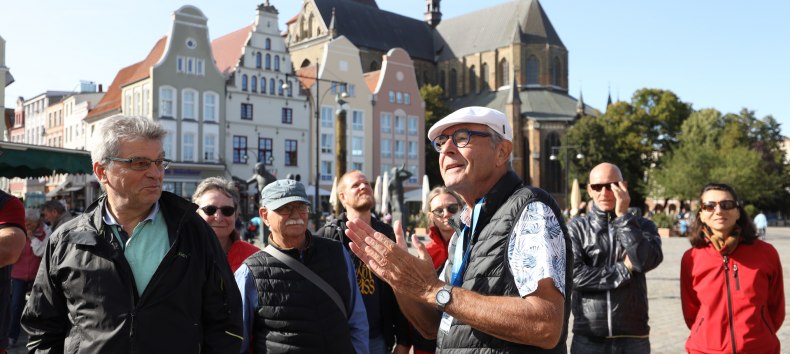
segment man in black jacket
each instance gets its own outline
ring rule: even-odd
[[[164,171],[171,161],[165,159],[162,141],[167,132],[147,118],[122,116],[109,119],[97,134],[97,143],[92,152],[93,171],[106,192],[82,214],[60,227],[52,234],[22,319],[22,325],[31,336],[27,348],[33,353],[238,353],[242,340],[241,299],[228,263],[212,230],[196,213],[197,206],[171,193],[162,192]]]
[[[352,255],[357,282],[365,305],[369,327],[369,345],[371,354],[392,353],[397,338],[398,346],[396,353],[408,351],[408,344],[409,332],[408,323],[402,314],[390,286],[374,275],[358,257]],[[394,231],[391,226],[373,217],[371,211],[375,203],[370,182],[361,171],[356,170],[348,172],[338,179],[338,198],[346,211],[336,218],[327,222],[317,233],[317,235],[339,241],[348,247],[348,240],[345,235],[346,223],[350,220],[360,220],[395,241]]]
[[[572,310],[574,316],[573,337],[571,352],[575,354],[616,352],[630,354],[650,353],[648,317],[648,303],[645,273],[657,267],[663,259],[660,239],[653,222],[628,212],[630,197],[627,186],[618,167],[609,163],[602,163],[591,170],[587,190],[594,203],[591,212],[572,220],[568,226],[574,252]]]

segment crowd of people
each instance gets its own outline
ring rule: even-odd
[[[545,191],[525,184],[512,170],[513,133],[504,113],[482,107],[465,107],[432,125],[427,135],[437,153],[445,186],[432,189],[424,211],[430,223],[426,242],[412,234],[410,252],[399,220],[390,225],[373,214],[374,200],[370,179],[359,170],[339,176],[337,189],[342,211],[313,233],[307,227],[312,205],[302,184],[286,178],[262,185],[258,226],[270,230],[264,249],[246,242],[239,220],[239,195],[232,181],[217,177],[206,178],[198,186],[190,202],[162,190],[164,171],[169,165],[161,145],[166,132],[152,120],[135,117],[116,117],[102,127],[91,155],[94,173],[105,193],[79,215],[72,217],[59,201],[49,201],[39,209],[24,209],[19,200],[0,190],[0,319],[0,349],[16,345],[23,328],[29,335],[29,352],[142,353],[482,353],[649,353],[651,349],[646,274],[663,262],[661,242],[655,223],[629,210],[630,192],[618,166],[604,162],[590,170],[587,191],[591,199],[586,212],[566,220],[556,201]],[[685,349],[691,353],[732,352],[780,353],[776,333],[785,319],[782,267],[776,249],[764,241],[765,217],[749,218],[733,186],[712,182],[701,189],[696,217],[686,226],[691,248],[682,256],[681,273],[682,314],[690,330]],[[574,336],[570,347],[565,347],[569,329]]]

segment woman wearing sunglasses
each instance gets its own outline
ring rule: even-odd
[[[427,196],[429,210],[427,212],[431,225],[429,228],[429,236],[431,242],[426,244],[426,248],[431,256],[436,270],[440,272],[444,264],[448,257],[448,248],[450,240],[455,231],[448,221],[459,212],[465,204],[459,195],[445,187],[435,187]]]
[[[202,181],[197,187],[192,199],[194,203],[198,205],[198,214],[212,227],[223,250],[227,256],[231,268],[234,273],[246,258],[261,250],[257,247],[241,240],[239,232],[235,227],[238,214],[239,197],[236,189],[232,182],[226,179],[218,177],[210,177]]]
[[[780,353],[780,343],[776,335],[784,320],[785,308],[782,268],[777,251],[772,245],[757,239],[756,230],[732,187],[726,184],[708,183],[700,193],[700,209],[689,233],[692,248],[684,253],[681,263],[681,294],[683,313],[687,325],[691,331],[684,348],[690,353]]]

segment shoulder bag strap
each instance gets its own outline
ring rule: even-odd
[[[348,314],[339,294],[325,281],[304,265],[291,257],[285,254],[270,244],[263,249],[263,251],[279,260],[316,285],[330,297],[336,304],[343,314],[345,318],[348,318]]]

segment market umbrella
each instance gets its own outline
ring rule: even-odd
[[[428,205],[428,195],[430,192],[429,177],[426,175],[423,176],[422,187],[422,210],[428,210],[429,206]]]
[[[339,213],[340,208],[339,201],[337,194],[337,176],[335,176],[333,182],[332,188],[330,193],[329,202],[332,209],[332,212],[336,215],[340,214]]]
[[[579,211],[578,207],[581,203],[581,194],[579,184],[577,179],[574,179],[571,190],[570,201],[570,205],[571,209],[570,216],[574,216],[578,215]]]
[[[62,173],[71,174],[93,174],[90,152],[85,151],[8,142],[0,142],[0,177],[11,178],[15,177],[24,178],[49,176]]]
[[[388,205],[389,201],[389,190],[388,186],[389,182],[389,173],[385,171],[382,180],[381,206],[381,211],[382,217],[390,212]]]
[[[381,200],[382,196],[382,178],[380,175],[376,177],[374,188],[374,201],[375,209],[380,211]]]

